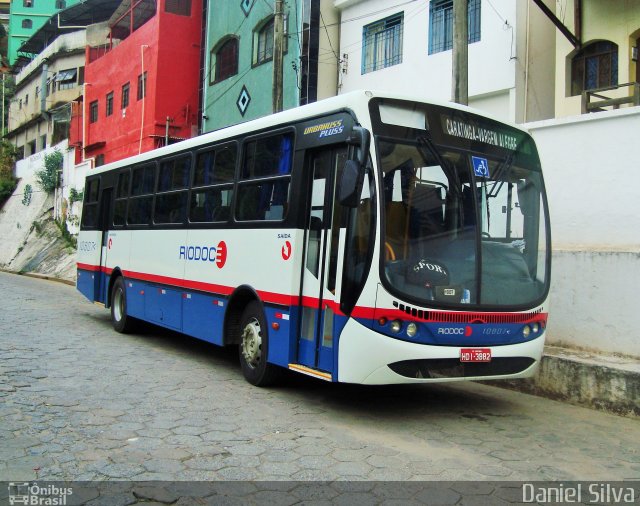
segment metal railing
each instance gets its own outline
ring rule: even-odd
[[[610,107],[614,109],[619,109],[621,105],[640,106],[640,83],[636,82],[632,82],[609,87],[601,88],[594,90],[586,90],[582,92],[582,114],[606,110],[605,108]],[[624,87],[631,87],[631,94],[621,97],[614,98],[601,94],[608,91],[618,90]]]

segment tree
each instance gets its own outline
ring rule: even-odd
[[[5,202],[11,196],[17,185],[17,180],[13,175],[13,168],[16,156],[16,151],[14,146],[9,142],[5,140],[0,140],[0,208]]]
[[[52,193],[60,184],[60,174],[64,157],[62,153],[57,148],[56,150],[44,156],[44,167],[41,171],[36,171],[36,181],[42,190],[48,193]]]

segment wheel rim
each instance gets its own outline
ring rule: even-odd
[[[115,321],[120,322],[124,313],[124,298],[123,293],[121,289],[116,289],[114,295],[113,306],[114,310],[113,314]]]
[[[242,335],[241,344],[242,354],[246,363],[252,368],[256,368],[260,364],[262,340],[261,335],[261,327],[259,322],[256,318],[252,318],[244,327]]]

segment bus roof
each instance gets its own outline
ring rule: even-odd
[[[291,123],[345,109],[352,110],[357,116],[368,110],[368,102],[374,98],[383,98],[412,101],[447,107],[477,114],[504,123],[513,128],[526,132],[522,127],[508,123],[482,111],[460,104],[439,100],[427,100],[421,97],[383,91],[363,90],[356,90],[347,93],[328,98],[309,104],[293,108],[274,114],[208,132],[180,142],[116,161],[92,170],[87,175],[94,175],[121,167],[141,163],[172,153],[195,148],[204,144],[214,143],[220,141],[250,132],[258,131]]]

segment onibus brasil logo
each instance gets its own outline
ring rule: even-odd
[[[63,487],[52,484],[41,486],[36,483],[22,482],[9,482],[8,486],[9,492],[9,505],[57,506],[63,506],[67,504],[67,498],[73,494],[73,489],[70,487]]]

